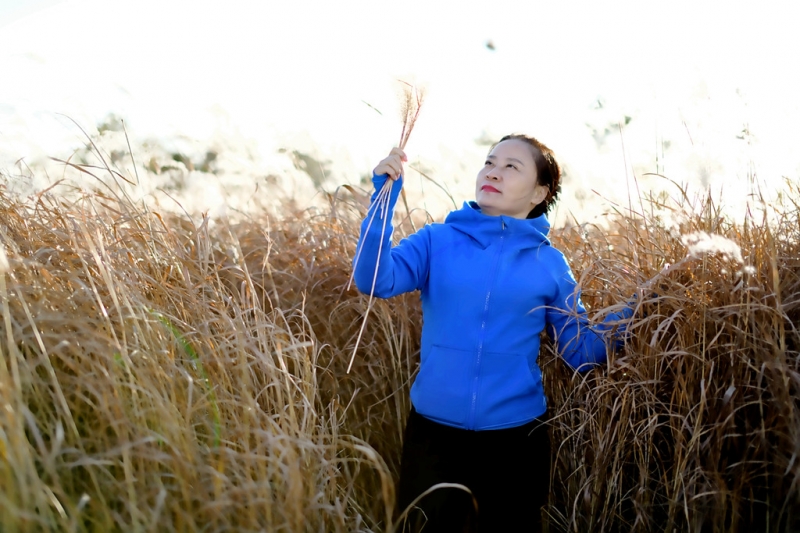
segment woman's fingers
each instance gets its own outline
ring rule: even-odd
[[[407,162],[407,157],[403,150],[397,147],[395,147],[391,150],[390,155],[396,155],[400,157],[401,161],[405,162],[406,160]]]
[[[388,156],[377,165],[373,171],[375,175],[380,175],[387,174],[391,180],[397,180],[403,173],[403,162],[408,160],[405,154],[400,148],[393,148]]]
[[[391,179],[396,179],[402,174],[403,168],[402,161],[400,156],[393,154],[382,160],[375,169],[374,172],[377,175],[388,174]]]

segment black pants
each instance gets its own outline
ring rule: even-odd
[[[425,418],[412,409],[405,431],[398,494],[398,513],[403,512],[412,501],[430,487],[439,483],[458,483],[468,487],[473,495],[456,488],[439,489],[424,497],[401,523],[400,531],[429,533],[456,532],[504,533],[509,532],[537,532],[541,530],[541,509],[547,502],[550,484],[550,442],[546,424],[540,419],[515,428],[483,431],[469,431],[442,425]]]

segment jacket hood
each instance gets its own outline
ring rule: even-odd
[[[533,219],[519,219],[503,215],[499,216],[484,215],[475,201],[464,202],[461,209],[450,212],[444,222],[458,231],[465,234],[474,240],[484,249],[497,240],[504,234],[512,237],[521,244],[520,248],[532,248],[551,244],[547,236],[551,227],[545,214]]]

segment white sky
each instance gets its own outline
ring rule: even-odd
[[[644,189],[663,186],[663,181],[641,177],[642,172],[660,171],[676,181],[727,187],[727,192],[744,195],[749,168],[773,188],[785,176],[796,180],[800,171],[799,39],[796,27],[800,6],[797,2],[680,1],[540,2],[507,1],[283,1],[279,2],[143,0],[87,0],[39,1],[0,0],[0,164],[2,170],[23,156],[28,162],[82,145],[75,127],[57,113],[65,113],[90,130],[110,112],[125,118],[134,139],[190,137],[202,143],[221,136],[242,141],[267,159],[280,147],[295,147],[333,161],[335,183],[356,182],[398,141],[400,125],[396,112],[396,77],[426,84],[429,95],[407,152],[421,159],[464,200],[486,149],[474,143],[483,134],[496,138],[508,132],[530,132],[552,147],[569,172],[564,201],[571,210],[594,190],[615,200],[624,197],[634,171]],[[622,135],[601,133],[627,116],[633,117]],[[747,125],[752,133],[749,144],[735,137]],[[656,151],[664,157],[657,168]],[[383,111],[375,113],[364,101]]]

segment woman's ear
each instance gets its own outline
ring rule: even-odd
[[[534,190],[534,192],[531,201],[531,205],[533,209],[540,204],[546,199],[549,192],[549,187],[545,185],[537,185]]]

